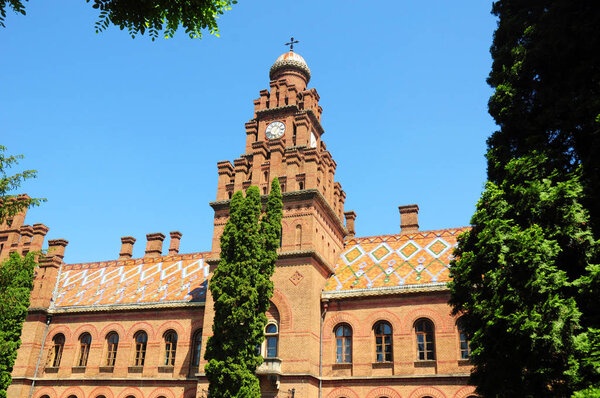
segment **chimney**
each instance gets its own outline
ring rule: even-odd
[[[147,244],[144,258],[145,257],[158,257],[162,255],[162,245],[165,238],[165,235],[161,233],[152,233],[146,235],[147,239]]]
[[[34,230],[32,226],[28,225],[23,225],[20,229],[20,239],[19,244],[23,250],[24,245],[25,246],[30,246],[31,244],[32,238],[34,234]]]
[[[355,220],[357,216],[355,212],[353,211],[346,211],[348,212],[344,212],[344,214],[346,222],[346,227],[348,231],[348,233],[347,237],[352,239],[355,235]]]
[[[136,241],[137,240],[133,237],[130,236],[126,236],[121,238],[121,249],[119,255],[119,260],[124,260],[131,259],[132,257],[133,246]]]
[[[63,239],[56,239],[52,240],[48,240],[48,256],[51,257],[56,257],[62,260],[64,257],[65,248],[68,244],[68,241]]]
[[[178,231],[172,231],[171,233],[170,231],[170,235],[171,241],[170,239],[169,255],[175,255],[179,253],[179,246],[182,233]]]
[[[399,206],[399,209],[401,221],[400,228],[401,226],[401,233],[405,233],[418,232],[419,228],[418,221],[418,214],[419,208],[417,204],[411,205]]]
[[[30,247],[30,250],[41,250],[43,245],[44,239],[49,230],[49,228],[43,224],[39,223],[33,225],[33,236]]]

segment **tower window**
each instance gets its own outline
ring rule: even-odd
[[[460,357],[460,359],[464,360],[468,360],[470,357],[470,349],[469,342],[467,338],[466,331],[465,331],[463,318],[459,318],[457,322],[457,327],[459,334]]]
[[[196,368],[199,366],[200,362],[201,347],[202,335],[202,329],[198,329],[194,335],[193,340],[193,351],[192,360],[191,362],[193,367]]]
[[[266,354],[265,358],[273,358],[277,357],[278,351],[278,329],[277,325],[273,323],[269,323],[265,328]]]
[[[304,190],[304,183],[305,182],[301,181],[299,183],[299,190]]]

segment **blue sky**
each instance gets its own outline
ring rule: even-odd
[[[497,20],[490,14],[491,1],[392,1],[386,2],[331,1],[243,0],[220,18],[220,38],[206,34],[202,40],[191,40],[181,31],[172,39],[131,38],[114,26],[99,35],[93,31],[97,13],[83,0],[27,2],[27,17],[9,12],[5,28],[0,30],[0,143],[8,148],[8,154],[25,154],[20,168],[38,169],[38,178],[25,184],[23,190],[33,196],[46,197],[48,202],[28,213],[27,223],[43,222],[51,228],[47,238],[67,238],[66,263],[108,260],[118,257],[121,236],[132,235],[137,239],[133,256],[143,256],[146,233],[182,231],[181,252],[210,251],[213,213],[208,203],[216,198],[217,160],[232,160],[244,152],[245,136],[244,123],[253,117],[253,102],[261,89],[268,88],[268,70],[292,35],[301,42],[294,48],[305,58],[313,73],[309,86],[318,89],[323,109],[324,140],[338,165],[336,175],[347,195],[346,210],[357,211],[356,229],[359,236],[399,233],[398,205],[419,203],[421,230],[467,226],[485,182],[485,140],[496,127],[486,108],[491,90],[485,82],[491,63],[489,49]]]

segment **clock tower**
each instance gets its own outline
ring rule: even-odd
[[[220,238],[229,215],[229,202],[234,192],[247,189],[251,185],[258,186],[265,204],[272,179],[277,177],[280,183],[283,198],[282,240],[275,272],[273,276],[274,290],[271,308],[267,313],[269,320],[277,325],[280,335],[277,358],[267,358],[257,371],[263,393],[270,391],[266,396],[293,389],[301,396],[316,396],[318,390],[319,370],[320,344],[322,311],[321,294],[329,277],[333,274],[336,261],[344,247],[344,240],[350,234],[343,221],[345,196],[340,183],[335,181],[336,163],[323,140],[324,130],[321,124],[322,109],[319,105],[319,96],[315,88],[307,88],[311,75],[308,65],[299,54],[290,51],[281,55],[270,68],[270,89],[261,90],[258,99],[254,100],[254,115],[245,125],[246,135],[245,152],[236,160],[218,162],[218,177],[217,198],[211,205],[215,212],[211,267],[216,266],[220,250]],[[211,296],[208,291],[204,317],[205,338],[209,337],[214,314]],[[354,212],[348,212],[350,233],[352,235]]]

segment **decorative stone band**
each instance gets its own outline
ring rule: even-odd
[[[351,297],[356,297],[380,295],[384,295],[408,293],[436,291],[449,291],[449,289],[446,282],[439,282],[435,283],[418,284],[398,286],[382,287],[363,289],[358,289],[334,291],[323,291],[321,295],[322,299],[331,299]]]
[[[274,80],[274,77],[277,72],[283,69],[292,69],[304,74],[307,80],[307,84],[310,81],[311,73],[310,69],[306,63],[299,60],[291,59],[282,59],[275,62],[270,69],[269,75],[271,80]]]

